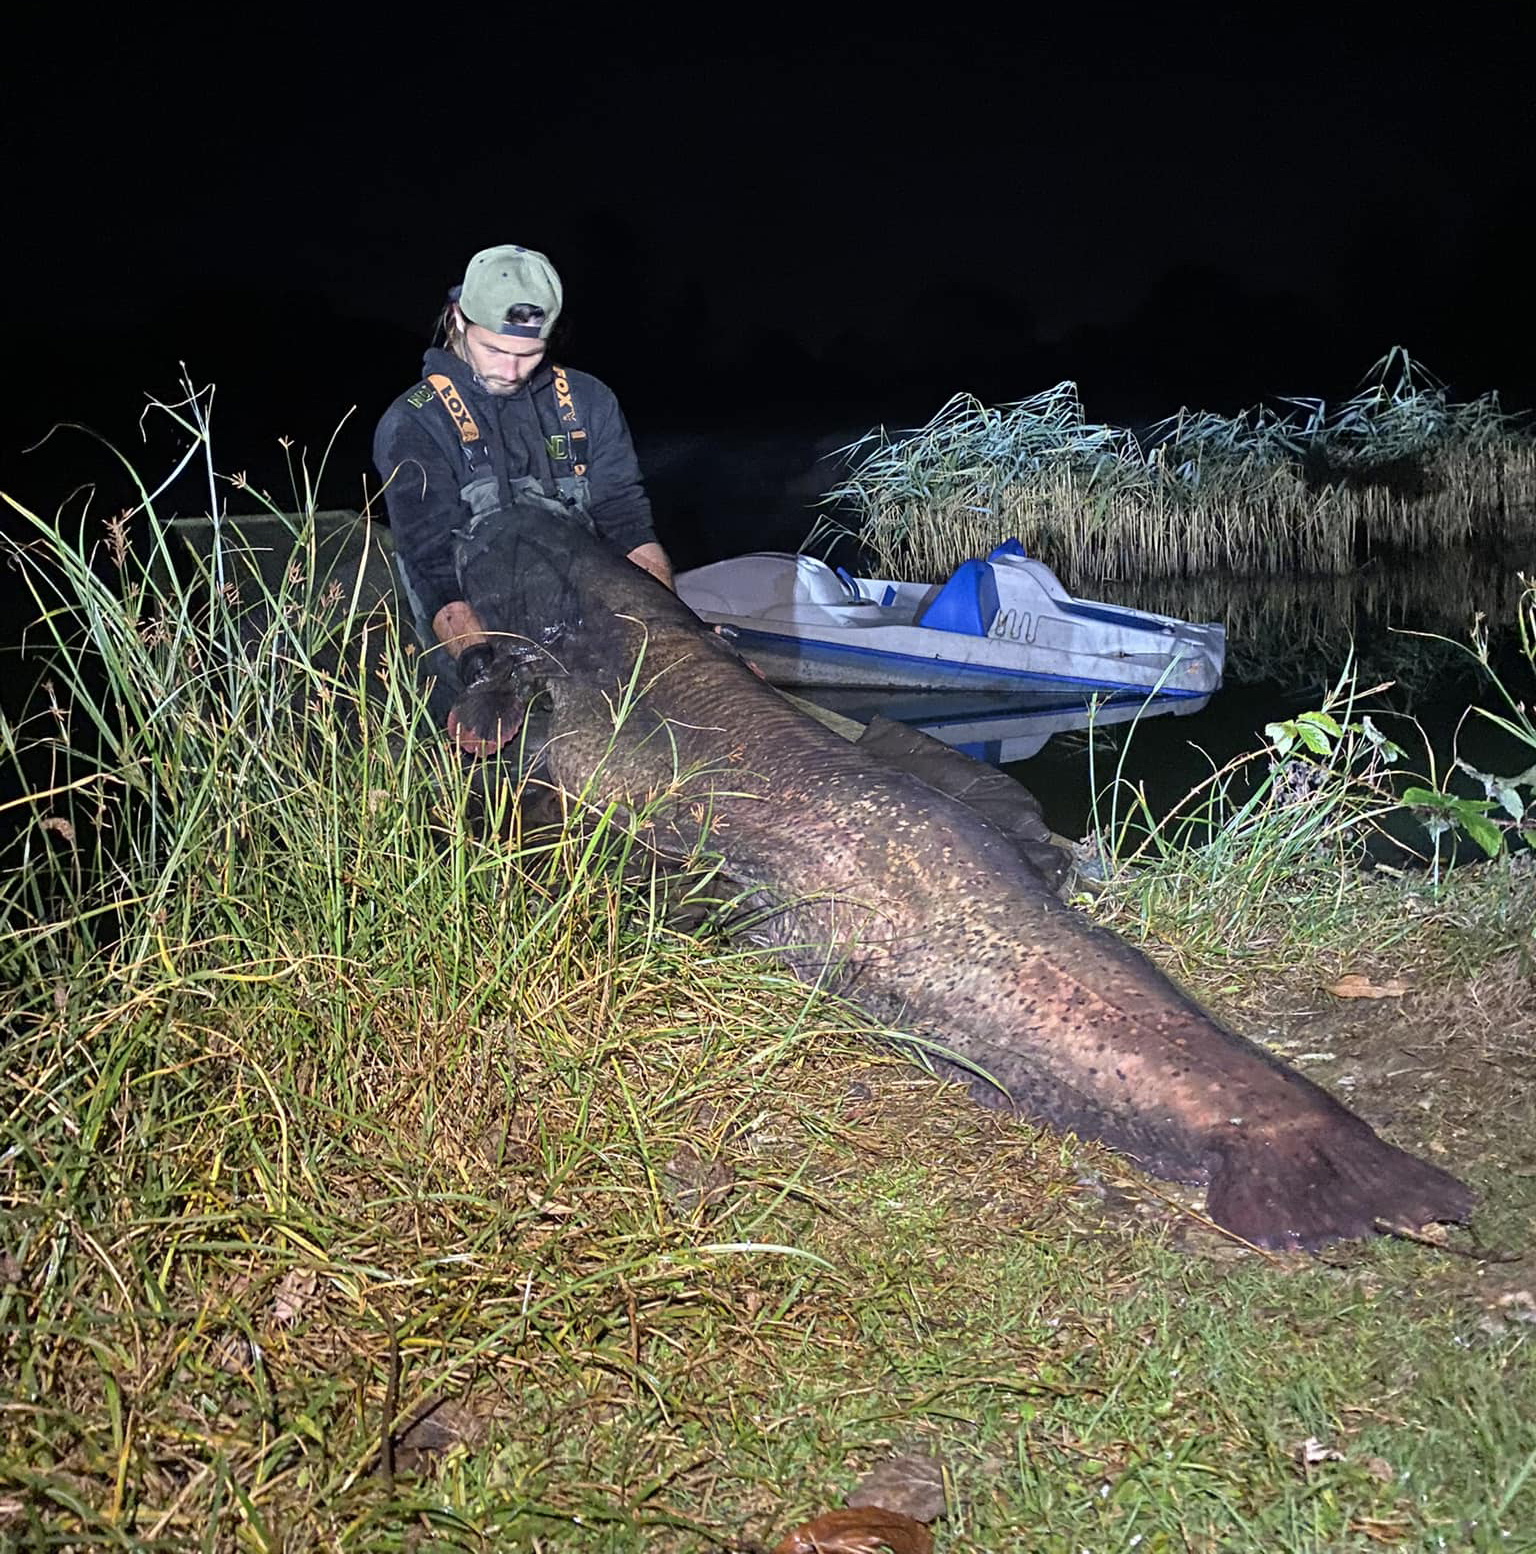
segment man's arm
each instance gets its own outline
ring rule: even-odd
[[[413,612],[419,610],[420,629],[430,626],[441,641],[436,618],[461,593],[452,556],[453,532],[461,517],[460,472],[432,439],[417,415],[398,402],[385,415],[376,431],[373,451],[375,465],[383,482],[393,544],[411,592]]]
[[[629,560],[658,578],[668,588],[673,587],[671,562],[656,537],[650,507],[628,425],[612,391],[598,379],[582,373],[581,391],[589,404],[591,451],[588,475],[593,523],[599,537]]]
[[[374,460],[383,480],[393,539],[400,558],[409,568],[410,580],[434,637],[451,659],[457,661],[470,649],[490,641],[473,607],[457,596],[460,590],[451,552],[453,530],[460,514],[455,468],[415,422],[393,407],[381,423],[375,439]],[[484,731],[465,725],[454,708],[448,715],[446,733],[459,749],[476,756],[490,755],[515,734],[517,726],[510,714],[504,722],[479,718],[490,726]]]
[[[432,618],[433,632],[451,657],[456,661],[466,649],[490,641],[486,631],[472,607],[462,600],[452,600],[442,606]]]
[[[447,714],[446,733],[459,749],[474,757],[488,757],[516,736],[521,726],[523,706],[516,693],[494,692],[487,703],[486,687],[495,684],[488,678],[489,662],[478,666],[478,676],[470,674],[464,691],[474,693],[461,698]],[[474,609],[466,601],[454,600],[444,605],[433,618],[432,625],[436,637],[456,662],[471,649],[490,644],[490,639]],[[462,717],[460,707],[468,708]]]

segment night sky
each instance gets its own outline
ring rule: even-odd
[[[686,560],[752,543],[681,495],[693,479],[724,512],[761,505],[802,456],[767,450],[766,439],[923,421],[959,388],[1004,402],[1074,377],[1093,416],[1138,421],[1190,404],[1232,411],[1264,394],[1346,394],[1375,357],[1401,342],[1463,394],[1498,386],[1513,406],[1536,402],[1530,219],[1533,7],[1455,7],[1433,25],[1401,21],[1396,7],[1345,8],[1350,19],[1092,8],[1006,32],[970,25],[845,33],[752,11],[758,35],[734,45],[697,30],[606,29],[584,8],[506,9],[400,33],[380,18],[343,40],[250,10],[225,42],[203,44],[191,25],[122,20],[118,37],[91,34],[69,15],[10,50],[6,162],[8,359],[0,484],[50,509],[104,466],[79,440],[21,453],[54,420],[77,420],[127,440],[147,393],[173,395],[180,362],[217,389],[215,430],[220,465],[278,481],[281,434],[317,450],[353,406],[325,473],[324,500],[358,506],[376,416],[411,382],[445,292],[476,248],[511,240],[547,251],[567,283],[562,358],[609,381],[654,460],[659,532]]]

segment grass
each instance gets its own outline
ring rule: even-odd
[[[1011,406],[989,407],[966,394],[953,397],[924,428],[891,436],[883,427],[840,453],[856,460],[849,477],[824,499],[843,514],[826,522],[823,534],[854,533],[878,574],[934,581],[1013,535],[1075,585],[1226,573],[1342,574],[1373,553],[1466,544],[1529,528],[1536,517],[1536,443],[1490,393],[1461,404],[1403,350],[1396,347],[1370,370],[1355,396],[1334,408],[1317,399],[1287,400],[1283,412],[1261,407],[1231,417],[1183,410],[1142,434],[1087,421],[1074,383],[1066,382]]]
[[[287,557],[252,557],[233,529],[188,550],[145,494],[142,511],[105,525],[17,513],[39,620],[28,653],[47,664],[32,716],[2,732],[24,790],[3,885],[6,1043],[0,1134],[0,1544],[19,1549],[688,1550],[767,1548],[894,1452],[916,1446],[942,1458],[950,1507],[937,1532],[943,1550],[1499,1548],[1536,1547],[1536,1408],[1516,1268],[1400,1243],[1341,1248],[1324,1260],[1256,1257],[1209,1233],[1184,1202],[1102,1153],[987,1111],[872,1046],[860,1018],[695,922],[715,885],[661,876],[613,815],[575,801],[554,827],[523,825],[499,784],[458,766],[424,726],[410,661],[358,568],[334,573],[302,524]],[[1463,870],[1409,914],[1399,881],[1334,882],[1301,849],[1226,943],[1184,934],[1198,912],[1136,905],[1147,871],[1128,870],[1096,907],[1157,952],[1165,927],[1205,996],[1249,1031],[1290,1041],[1289,1015],[1248,1007],[1255,965],[1304,990],[1372,923],[1397,922],[1392,945],[1498,1010],[1505,1038],[1532,1015],[1509,960],[1533,884],[1509,859],[1494,890]],[[1529,1084],[1489,1104],[1407,1117],[1405,1139],[1469,1167],[1491,1202],[1482,1233],[1513,1237],[1529,1213]],[[1523,1075],[1514,1045],[1483,1049],[1483,1069]],[[1296,918],[1329,898],[1338,910],[1309,938]],[[1255,948],[1235,989],[1233,944]]]
[[[1377,724],[1385,713],[1372,699],[1394,687],[1390,681],[1363,688],[1350,661],[1317,709],[1265,727],[1268,744],[1215,767],[1166,813],[1153,813],[1143,787],[1124,776],[1133,726],[1121,744],[1111,780],[1101,785],[1092,766],[1094,844],[1101,864],[1124,884],[1138,873],[1153,892],[1182,894],[1190,907],[1183,937],[1200,934],[1215,943],[1241,941],[1252,925],[1246,918],[1266,912],[1273,887],[1300,888],[1312,907],[1299,922],[1302,933],[1317,937],[1320,880],[1353,881],[1371,860],[1369,845],[1376,835],[1390,835],[1400,857],[1417,853],[1437,886],[1459,829],[1491,857],[1536,841],[1536,726],[1526,697],[1536,682],[1536,580],[1520,573],[1509,613],[1518,680],[1511,689],[1495,666],[1486,619],[1475,613],[1470,645],[1412,632],[1460,658],[1485,680],[1493,706],[1473,706],[1460,721],[1496,726],[1520,771],[1484,773],[1462,757],[1459,726],[1441,759],[1426,730],[1387,709],[1388,725],[1405,741],[1414,734],[1426,769],[1416,774],[1404,766],[1409,754]],[[1143,913],[1163,917],[1172,904],[1167,897],[1143,901]]]

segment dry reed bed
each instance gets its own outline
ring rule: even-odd
[[[1067,382],[1015,405],[995,408],[958,394],[922,429],[894,436],[881,429],[843,453],[857,459],[851,473],[826,499],[846,511],[826,527],[856,533],[882,574],[933,581],[1013,535],[1072,583],[1188,576],[1214,571],[1340,573],[1382,549],[1423,550],[1500,536],[1536,525],[1536,442],[1489,394],[1461,404],[1399,349],[1376,364],[1357,396],[1331,409],[1319,401],[1292,401],[1284,414],[1263,408],[1230,417],[1183,411],[1142,435],[1086,421],[1074,383]]]

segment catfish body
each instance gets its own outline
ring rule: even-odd
[[[876,1016],[954,1055],[937,1063],[969,1081],[978,1098],[1102,1141],[1170,1180],[1208,1183],[1208,1213],[1223,1227],[1260,1246],[1313,1246],[1380,1228],[1466,1218],[1472,1196],[1457,1179],[1387,1143],[1313,1082],[1219,1024],[1133,947],[1061,902],[1012,841],[967,806],[849,743],[792,707],[666,589],[574,525],[514,508],[478,526],[460,547],[461,581],[482,622],[512,646],[506,672],[548,690],[553,708],[548,766],[562,788],[657,813],[657,844],[685,851],[703,834],[726,873],[765,904],[754,931],[804,975],[826,975]]]

